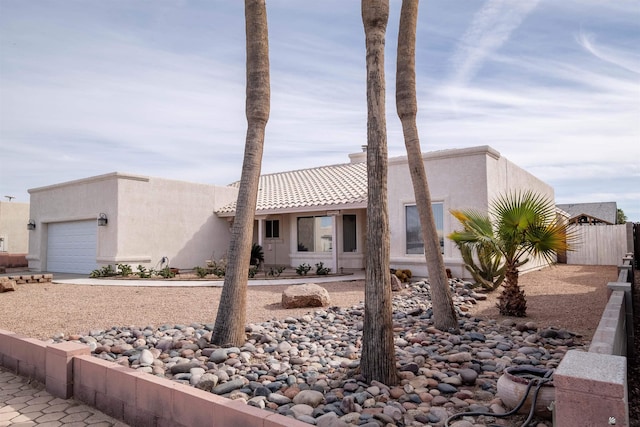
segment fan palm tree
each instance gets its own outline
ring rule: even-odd
[[[492,202],[488,214],[473,210],[455,210],[451,212],[462,224],[464,230],[452,232],[448,237],[461,246],[489,248],[504,258],[504,272],[505,278],[502,292],[497,305],[502,315],[521,317],[526,316],[526,300],[525,295],[518,285],[518,268],[529,260],[529,256],[536,257],[549,264],[555,262],[555,256],[559,251],[570,250],[576,235],[562,222],[556,217],[554,200],[531,191],[504,194]]]

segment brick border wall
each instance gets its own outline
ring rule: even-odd
[[[289,417],[256,408],[237,400],[232,400],[160,377],[145,373],[91,356],[89,347],[78,343],[68,342],[49,344],[8,331],[0,329],[0,365],[19,375],[34,379],[44,384],[48,392],[57,397],[64,399],[74,398],[132,426],[179,427],[223,426],[240,425],[248,427],[308,427],[309,425]]]
[[[555,396],[554,426],[573,427],[614,425],[625,427],[629,426],[627,371],[627,351],[633,349],[633,307],[632,303],[633,261],[631,253],[623,258],[623,265],[619,266],[619,274],[618,281],[608,283],[609,299],[594,335],[588,352],[569,350],[554,373]]]

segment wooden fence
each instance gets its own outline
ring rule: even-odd
[[[595,225],[591,226],[585,225],[575,227],[579,243],[575,245],[575,250],[566,253],[567,264],[594,265],[618,265],[620,259],[624,257],[627,252],[633,252],[633,242],[629,247],[629,227],[630,223],[626,224],[614,225]]]

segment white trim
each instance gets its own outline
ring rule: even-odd
[[[149,255],[141,255],[139,256],[107,256],[97,257],[97,262],[100,263],[149,263],[152,261],[152,257]]]

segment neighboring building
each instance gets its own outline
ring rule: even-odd
[[[28,252],[28,234],[27,225],[29,218],[29,204],[16,202],[0,202],[0,267],[14,267],[26,265],[25,256]]]
[[[233,220],[238,183],[221,187],[115,173],[31,190],[31,216],[38,223],[30,239],[29,266],[35,270],[87,272],[99,265],[121,263],[154,267],[161,257],[168,256],[173,267],[186,268],[204,264],[205,260],[222,258],[227,250],[230,236],[229,223]],[[265,175],[261,175],[253,240],[263,246],[266,264],[296,267],[304,262],[313,265],[321,262],[334,271],[365,268],[367,193],[366,152],[351,154],[349,163]],[[453,209],[476,209],[487,212],[490,201],[500,194],[516,190],[531,190],[553,199],[554,193],[551,187],[500,155],[497,151],[487,146],[431,152],[423,155],[445,264],[458,277],[466,276],[459,250],[445,236],[456,229],[457,223],[448,212]],[[391,243],[391,267],[410,268],[418,275],[427,275],[420,230],[406,156],[389,158],[388,190]],[[98,227],[96,220],[101,212],[109,219],[106,227]],[[75,256],[64,255],[74,246]]]
[[[616,202],[601,202],[599,203],[588,203],[566,204],[558,204],[557,207],[569,214],[568,223],[582,225],[615,225],[617,222],[617,206]]]

